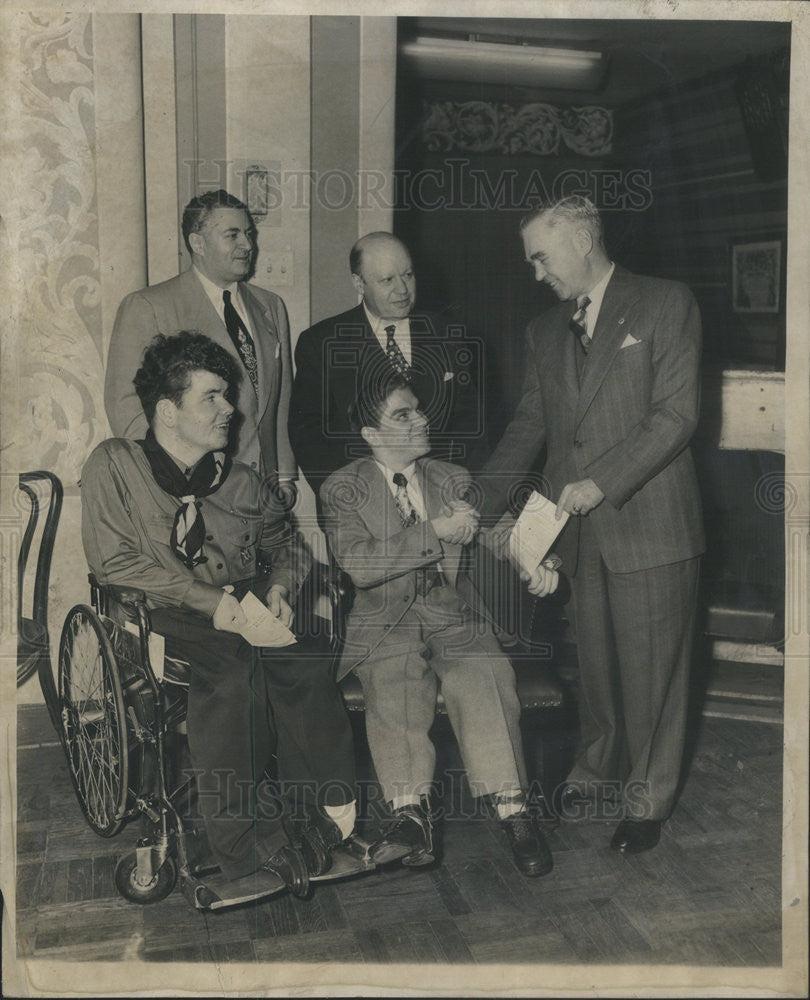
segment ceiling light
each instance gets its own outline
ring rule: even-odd
[[[401,55],[421,77],[427,78],[561,89],[598,90],[603,82],[607,66],[607,57],[603,52],[523,44],[507,44],[495,42],[423,36],[404,42],[400,48]]]

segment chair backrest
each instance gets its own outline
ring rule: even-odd
[[[21,542],[18,558],[18,599],[17,606],[18,652],[17,685],[22,685],[36,671],[42,658],[49,660],[48,605],[49,577],[55,537],[62,506],[63,489],[59,478],[47,471],[35,471],[19,474],[19,487],[28,499],[30,507],[28,520]],[[42,502],[46,494],[48,498],[48,504],[41,536],[34,580],[32,616],[23,615],[24,582],[32,544],[40,518]]]

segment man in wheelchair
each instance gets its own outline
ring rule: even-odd
[[[165,653],[190,662],[187,726],[191,762],[198,779],[199,806],[211,851],[227,877],[236,880],[262,868],[275,874],[297,895],[307,894],[310,874],[323,874],[328,867],[330,851],[352,835],[355,819],[353,742],[349,722],[331,671],[326,637],[300,636],[295,644],[270,649],[253,647],[239,634],[247,619],[237,595],[251,589],[284,625],[292,625],[294,598],[311,567],[312,559],[294,529],[274,480],[262,480],[249,466],[230,459],[225,451],[241,372],[234,358],[204,335],[185,331],[171,337],[158,335],[147,349],[133,382],[150,426],[144,441],[109,439],[95,448],[82,474],[82,537],[88,563],[99,584],[138,588],[145,593],[153,631],[165,636]],[[296,824],[294,836],[264,784],[263,771],[275,752],[281,789],[303,791],[305,822]]]

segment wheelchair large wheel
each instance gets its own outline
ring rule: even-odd
[[[110,641],[99,618],[91,608],[79,604],[68,613],[62,632],[59,655],[59,696],[65,745],[73,783],[80,805],[89,825],[100,836],[111,837],[121,828],[128,787],[128,762],[127,729],[121,684]]]

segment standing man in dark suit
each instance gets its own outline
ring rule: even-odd
[[[356,438],[349,427],[348,408],[368,381],[378,380],[393,371],[405,376],[424,405],[436,454],[469,465],[471,452],[482,437],[483,416],[478,403],[479,360],[476,345],[463,337],[461,329],[439,329],[429,316],[412,314],[416,300],[416,282],[410,255],[404,244],[390,233],[376,231],[361,238],[351,250],[349,261],[353,283],[363,302],[343,313],[323,320],[301,334],[295,349],[296,372],[290,405],[289,434],[296,459],[316,495],[327,476],[359,454],[349,446]]]
[[[245,205],[225,190],[205,192],[188,203],[183,213],[182,232],[193,266],[179,276],[129,294],[121,303],[115,320],[106,367],[105,408],[114,435],[137,440],[146,435],[147,423],[132,382],[132,373],[139,368],[145,349],[157,333],[172,335],[181,330],[196,330],[208,336],[237,360],[244,374],[236,404],[241,420],[234,420],[230,444],[231,454],[264,476],[275,476],[290,481],[298,476],[287,433],[287,420],[292,374],[288,319],[284,303],[277,295],[248,282],[255,250],[255,228]]]
[[[534,212],[521,225],[526,260],[562,302],[528,326],[524,393],[515,415],[485,469],[497,481],[506,474],[522,474],[546,444],[545,475],[559,510],[571,515],[558,549],[571,575],[580,675],[581,746],[561,798],[564,811],[599,782],[621,781],[623,816],[611,844],[622,853],[636,853],[656,846],[661,824],[672,810],[681,769],[700,556],[704,543],[698,488],[688,444],[698,420],[701,331],[698,309],[691,292],[682,284],[630,274],[607,258],[598,211],[588,199],[576,195]],[[484,476],[488,510],[496,511],[505,500]]]

